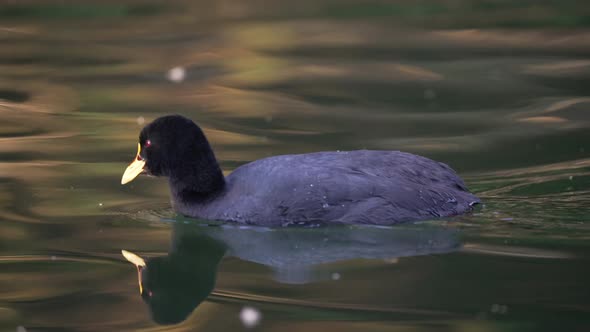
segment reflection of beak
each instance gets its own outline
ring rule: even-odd
[[[125,250],[120,251],[126,259],[137,267],[138,281],[140,296],[143,292],[143,287],[141,277],[141,271],[146,265],[145,261],[142,258],[135,254]]]
[[[125,184],[132,181],[134,179],[140,174],[144,171],[145,161],[140,157],[141,150],[141,146],[138,142],[138,147],[137,154],[134,160],[126,169],[123,175],[121,180],[121,184]]]

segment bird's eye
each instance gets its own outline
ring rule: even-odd
[[[144,145],[146,148],[151,146],[152,144],[151,140],[148,139],[145,143],[145,145]]]

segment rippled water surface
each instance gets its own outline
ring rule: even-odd
[[[0,331],[234,331],[247,329],[239,314],[248,307],[261,316],[254,330],[271,331],[582,331],[590,331],[590,7],[582,1],[302,1],[248,2],[229,0],[213,2],[6,2],[0,5]],[[224,169],[228,173],[241,164],[267,156],[325,150],[384,149],[409,151],[446,162],[458,171],[485,204],[471,214],[452,219],[390,228],[344,227],[313,229],[258,229],[206,223],[177,217],[170,208],[166,181],[143,177],[124,187],[119,184],[122,171],[134,155],[138,132],[145,123],[168,113],[182,113],[203,126]],[[120,256],[123,248],[148,259],[148,267],[158,264],[158,281],[144,285],[155,293],[144,300],[138,293],[137,270]]]

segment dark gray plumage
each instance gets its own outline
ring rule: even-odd
[[[376,151],[324,152],[296,155],[284,155],[262,159],[241,166],[224,179],[207,140],[198,126],[186,118],[175,115],[157,119],[143,129],[140,136],[141,158],[146,160],[145,171],[154,175],[168,176],[174,209],[181,214],[199,218],[268,226],[307,225],[319,225],[331,223],[388,225],[404,222],[451,216],[467,212],[480,200],[468,191],[464,183],[451,168],[444,164],[411,154],[397,151]],[[147,140],[151,143],[144,147]]]
[[[217,220],[229,220],[243,223],[273,226],[321,224],[330,223],[391,225],[395,223],[456,215],[469,211],[474,203],[479,202],[478,198],[468,192],[462,180],[446,165],[412,154],[394,151],[362,151],[344,152],[322,152],[298,155],[285,155],[267,158],[241,166],[227,177],[225,189],[214,199],[200,204],[183,204],[177,198],[175,205],[179,212],[186,215]]]

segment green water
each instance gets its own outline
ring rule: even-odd
[[[256,331],[588,331],[590,327],[590,8],[581,1],[305,1],[246,2],[231,0],[212,2],[13,2],[0,4],[0,331],[246,331],[239,317],[243,307],[252,307],[261,314]],[[135,154],[138,133],[143,124],[168,113],[182,113],[202,125],[227,173],[245,162],[273,155],[327,150],[384,149],[409,151],[448,163],[460,173],[485,204],[472,214],[452,219],[391,228],[261,229],[214,225],[179,218],[170,210],[166,180],[143,177],[126,186],[119,185],[121,174]],[[158,326],[138,292],[136,269],[120,255],[121,249],[174,262],[164,274],[174,280],[165,310],[189,314],[181,324]],[[185,69],[182,81],[169,80],[169,71],[177,66]]]

